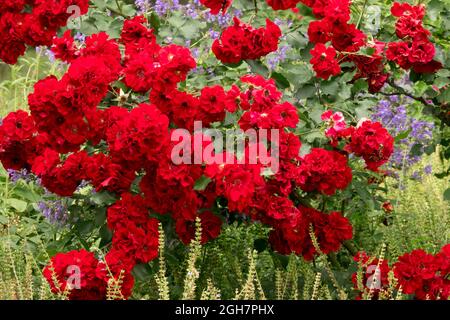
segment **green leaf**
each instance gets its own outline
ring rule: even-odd
[[[210,178],[203,175],[196,181],[194,186],[194,190],[199,191],[204,191],[211,181],[211,179]]]
[[[6,216],[0,215],[0,224],[3,225],[7,225],[9,221],[9,220]]]
[[[95,193],[91,196],[91,200],[97,205],[101,205],[108,206],[113,204],[116,200],[116,198],[110,193],[106,191],[104,191]]]
[[[100,228],[99,233],[101,240],[101,241],[100,245],[103,246],[109,243],[112,239],[112,232],[108,227],[106,224]]]
[[[246,62],[250,67],[252,71],[253,72],[257,74],[261,75],[266,78],[268,77],[269,73],[269,71],[267,67],[258,60],[245,60]]]
[[[321,86],[321,91],[322,89],[323,94],[328,95],[334,96],[337,95],[339,88],[339,83],[335,80],[334,79],[327,82],[323,82]]]
[[[85,235],[91,232],[92,232],[95,227],[95,223],[92,221],[80,221],[76,223],[76,227],[78,231],[81,235]]]
[[[133,5],[127,4],[129,5],[123,5],[122,8],[122,12],[125,16],[130,17],[136,15],[136,10],[134,5]]]
[[[23,212],[27,209],[28,204],[25,201],[17,199],[7,199],[6,202],[8,204],[18,212],[22,213]]]
[[[444,198],[446,201],[450,201],[450,188],[448,188],[444,193]]]
[[[395,142],[399,142],[399,141],[404,139],[408,137],[411,131],[411,129],[407,129],[409,130],[406,130],[398,134],[395,138]]]
[[[410,155],[413,156],[419,156],[423,154],[423,145],[419,143],[417,143],[413,145],[410,151]]]
[[[106,9],[107,5],[105,1],[103,0],[91,0],[91,1],[95,7],[96,7],[100,10],[102,11]]]
[[[299,65],[295,65],[289,66],[285,75],[286,79],[296,87],[300,87],[302,85],[306,83],[313,77],[313,73],[310,67],[306,64],[301,64]]]
[[[161,25],[161,22],[158,15],[156,13],[152,12],[149,19],[149,22],[152,28],[158,32],[159,29]]]
[[[147,281],[152,277],[152,271],[149,265],[147,264],[137,264],[133,269],[133,273],[136,277],[139,280],[144,281],[148,280]]]
[[[236,68],[242,65],[243,61],[241,61],[237,63],[224,63],[225,66],[229,68]]]
[[[450,88],[447,88],[445,91],[440,94],[437,98],[439,102],[444,103],[448,103],[446,102],[450,101]]]
[[[182,17],[178,16],[172,16],[168,19],[167,20],[169,23],[171,25],[177,29],[180,29],[186,22]]]
[[[316,92],[316,89],[314,85],[307,85],[298,89],[295,94],[295,97],[300,100],[310,98],[314,96]]]
[[[281,89],[285,89],[290,87],[290,83],[285,76],[280,73],[276,72],[272,72],[271,78],[275,80],[277,87]]]

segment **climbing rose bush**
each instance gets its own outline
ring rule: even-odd
[[[70,289],[69,299],[105,299],[109,282],[120,278],[122,298],[130,297],[134,281],[132,270],[157,258],[161,224],[170,227],[184,245],[194,238],[196,221],[200,219],[202,244],[215,240],[234,214],[244,223],[260,223],[271,229],[267,241],[272,251],[284,255],[296,254],[309,262],[321,255],[337,254],[344,245],[348,249],[356,231],[345,208],[346,201],[384,179],[386,172],[383,167],[392,157],[396,140],[380,122],[371,120],[352,109],[343,109],[333,98],[341,93],[327,91],[335,79],[349,86],[342,92],[355,100],[383,91],[388,85],[397,90],[396,73],[410,71],[417,77],[438,72],[444,65],[437,60],[433,36],[424,26],[426,6],[395,2],[390,9],[395,20],[395,41],[382,41],[364,32],[352,15],[351,1],[267,1],[267,16],[257,24],[235,16],[218,32],[209,29],[196,43],[207,43],[207,57],[198,54],[190,41],[161,40],[158,18],[152,13],[126,15],[120,11],[121,26],[114,36],[104,31],[91,33],[81,40],[72,30],[62,30],[68,19],[65,9],[71,5],[80,6],[82,15],[88,12],[88,1],[64,1],[54,5],[48,1],[6,2],[1,5],[0,24],[6,40],[0,44],[0,58],[13,65],[28,46],[48,45],[56,58],[67,66],[61,78],[51,75],[38,81],[28,99],[29,111],[19,110],[6,116],[0,124],[0,160],[6,169],[31,171],[46,190],[61,197],[76,198],[81,186],[89,185],[95,194],[113,199],[107,204],[105,225],[111,236],[104,239],[104,255],[101,259],[83,249],[56,254],[43,271],[55,294]],[[400,257],[393,268],[399,287],[418,298],[444,298],[448,296],[448,245],[436,256],[417,250]],[[270,72],[261,61],[281,50],[280,43],[293,35],[276,16],[287,9],[289,17],[303,22],[300,12],[309,12],[305,33],[296,40],[305,46],[302,54],[293,58],[295,68],[302,68],[306,80],[296,74],[295,82],[310,85],[293,90],[292,78],[277,71]],[[202,127],[224,133],[231,129],[269,134],[263,141],[243,140],[242,154],[230,154],[211,133],[198,128],[199,122]],[[200,0],[210,16],[224,17],[236,4],[232,1]],[[386,262],[361,253],[353,259],[364,266],[381,264],[384,273],[391,271]],[[80,285],[75,288],[66,279],[66,269],[78,264],[83,275]],[[218,66],[211,75],[200,73],[207,60]],[[429,106],[437,102],[413,96],[402,90],[412,99]],[[174,162],[174,150],[181,151],[182,163]],[[315,92],[314,101],[314,112],[306,111]],[[232,145],[236,144],[239,134],[232,135]],[[354,275],[355,288],[363,291]],[[382,289],[369,293],[376,298]],[[386,278],[381,278],[381,286],[387,286]],[[426,266],[416,265],[423,258]],[[259,156],[252,161],[256,149]],[[180,132],[188,134],[186,141]]]

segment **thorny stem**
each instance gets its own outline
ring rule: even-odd
[[[433,104],[428,102],[425,98],[421,97],[417,97],[407,91],[403,88],[399,86],[391,79],[390,78],[387,82],[390,86],[399,91],[400,94],[407,96],[415,100],[420,102],[426,106],[430,106],[434,107],[434,105]],[[387,93],[382,93],[382,94],[387,95],[392,95]]]

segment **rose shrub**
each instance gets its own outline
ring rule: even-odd
[[[72,214],[68,224],[86,223],[92,232],[99,231],[104,255],[100,260],[84,249],[56,254],[43,271],[54,293],[64,291],[68,285],[65,275],[68,265],[79,265],[83,274],[81,287],[71,290],[69,299],[105,299],[109,280],[121,278],[123,299],[131,295],[134,282],[132,270],[158,258],[159,223],[186,245],[195,237],[195,220],[200,219],[202,228],[201,243],[217,239],[223,227],[236,219],[241,223],[260,223],[270,228],[268,243],[273,254],[289,255],[293,253],[308,261],[327,255],[335,258],[343,246],[348,252],[338,254],[343,260],[353,257],[366,268],[370,265],[382,266],[381,288],[387,285],[386,275],[391,270],[386,261],[355,251],[355,243],[360,243],[360,228],[351,224],[367,207],[385,208],[386,199],[377,193],[388,172],[382,168],[390,160],[397,142],[409,135],[408,129],[394,137],[380,122],[368,119],[370,108],[380,95],[404,95],[415,101],[417,108],[431,115],[438,128],[436,141],[448,143],[448,53],[443,53],[439,42],[425,26],[427,6],[394,2],[390,7],[392,15],[372,34],[364,23],[367,5],[342,1],[273,1],[261,2],[243,1],[201,1],[195,5],[174,3],[171,14],[144,1],[133,3],[91,1],[88,15],[82,18],[83,40],[72,30],[64,30],[68,17],[67,8],[71,5],[80,6],[82,15],[88,13],[88,1],[65,1],[54,4],[48,1],[7,1],[1,5],[0,22],[3,39],[0,44],[0,59],[14,65],[26,46],[49,46],[55,57],[68,66],[61,78],[50,75],[38,81],[28,98],[29,112],[22,110],[11,112],[0,124],[0,159],[6,170],[27,170],[36,176],[47,191],[76,201],[81,199],[95,203],[103,215],[96,213],[94,224],[82,214]],[[404,254],[392,267],[402,291],[421,299],[447,299],[449,291],[448,244],[437,256],[418,250]],[[272,134],[264,143],[244,140],[243,154],[228,154],[208,133],[197,130],[196,122],[221,132],[233,129],[279,132],[278,141]],[[182,154],[190,163],[173,163],[173,151],[179,141],[171,138],[180,128],[192,136],[182,150],[192,150],[194,155]],[[265,153],[269,159],[280,161],[275,172],[267,162],[250,160],[254,150]],[[398,79],[405,76],[421,85],[420,93],[400,86]],[[200,20],[190,20],[176,10],[206,15],[214,27]],[[208,148],[213,158],[233,161],[217,164],[201,152]],[[362,295],[368,287],[361,288],[355,274],[352,282]],[[283,45],[290,48],[288,57],[282,57]],[[375,299],[382,289],[368,290]],[[91,188],[87,195],[81,193],[80,188]],[[443,156],[450,157],[444,144]]]

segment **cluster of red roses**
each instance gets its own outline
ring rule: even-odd
[[[372,43],[367,42],[367,36],[353,24],[349,24],[350,16],[350,1],[331,1],[301,0],[304,4],[312,8],[314,13],[320,20],[311,22],[308,31],[309,40],[317,45],[311,51],[312,57],[311,61],[318,77],[325,79],[341,73],[340,62],[353,62],[358,70],[355,79],[365,78],[368,82],[370,93],[378,92],[389,78],[389,74],[384,71],[384,56],[389,60],[396,62],[399,66],[405,69],[413,68],[416,73],[433,73],[442,67],[440,63],[433,60],[435,53],[434,45],[428,39],[429,31],[423,28],[422,21],[425,14],[425,9],[424,5],[412,6],[406,3],[394,3],[391,11],[394,16],[400,17],[396,25],[396,33],[403,42],[385,43],[376,40]],[[373,49],[371,55],[357,53],[363,46]],[[327,48],[325,44],[331,41],[331,46]]]
[[[0,59],[9,64],[15,64],[19,56],[23,55],[26,49],[26,45],[34,47],[43,45],[48,46],[52,45],[52,40],[58,29],[66,25],[72,13],[68,12],[68,8],[73,5],[79,7],[79,14],[86,14],[88,10],[89,4],[88,0],[4,0],[0,2],[0,37],[2,40],[0,43]]]
[[[358,280],[358,274],[356,271],[352,276],[352,280],[355,290],[358,290],[358,294],[357,298],[358,300],[362,298],[364,293],[368,294],[370,293],[372,299],[377,299],[381,290],[386,290],[389,286],[389,276],[390,268],[387,260],[383,259],[381,260],[377,258],[368,256],[365,252],[358,252],[354,257],[354,261],[358,263],[362,268],[362,278]]]
[[[416,73],[432,73],[441,68],[441,64],[433,59],[435,55],[435,46],[429,41],[430,32],[423,27],[423,19],[425,15],[425,5],[412,6],[407,3],[394,3],[391,12],[393,16],[398,17],[396,25],[396,34],[403,41],[389,43],[386,53],[387,59],[396,63],[402,68],[407,70],[412,68]]]
[[[112,286],[111,281],[116,282],[116,286],[120,287],[121,294],[120,298],[127,299],[131,294],[134,283],[134,279],[129,270],[123,268],[121,258],[109,252],[104,261],[99,261],[92,253],[83,249],[78,251],[71,251],[67,253],[59,253],[55,255],[44,269],[43,274],[49,283],[53,293],[58,294],[69,293],[68,299],[73,300],[105,300],[107,296],[108,283]]]
[[[345,142],[344,150],[364,159],[367,169],[377,172],[376,171],[384,164],[388,161],[394,150],[394,139],[384,127],[378,122],[373,122],[367,119],[361,119],[355,128],[347,125],[341,112],[334,113],[330,110],[322,114],[322,120],[326,122],[327,128],[325,132],[326,136],[330,139],[330,144],[336,149],[339,142]]]
[[[27,168],[40,177],[46,189],[62,196],[71,196],[82,181],[90,181],[97,191],[106,190],[116,194],[119,200],[108,209],[107,222],[113,233],[112,247],[104,259],[116,278],[122,269],[127,276],[136,263],[145,263],[157,257],[158,241],[158,223],[150,214],[170,214],[175,221],[176,231],[184,243],[189,243],[193,237],[196,217],[201,217],[203,242],[216,238],[221,231],[222,219],[213,213],[217,198],[225,199],[230,212],[237,212],[274,227],[269,240],[277,251],[288,254],[294,252],[310,260],[318,252],[309,235],[312,229],[323,254],[339,250],[342,242],[352,237],[352,227],[349,221],[338,212],[328,214],[296,204],[291,197],[297,187],[307,192],[317,192],[329,195],[346,188],[353,178],[346,155],[351,152],[364,158],[369,168],[374,169],[388,159],[392,150],[392,138],[380,124],[367,121],[357,128],[351,128],[346,151],[315,149],[310,154],[300,158],[301,139],[288,130],[297,126],[299,120],[296,108],[288,102],[282,102],[282,94],[277,88],[273,79],[267,80],[260,76],[245,76],[241,78],[242,90],[235,84],[227,91],[221,86],[205,87],[197,94],[180,91],[177,85],[196,64],[188,49],[174,45],[163,47],[157,44],[152,30],[147,28],[143,16],[125,21],[120,40],[125,48],[125,57],[121,55],[118,42],[101,33],[89,36],[80,48],[68,33],[56,40],[53,49],[58,57],[71,63],[67,73],[60,79],[49,77],[38,82],[29,98],[31,115],[23,111],[13,112],[6,117],[0,127],[0,160],[7,169]],[[238,122],[241,129],[279,129],[279,155],[269,154],[269,144],[278,143],[270,137],[267,144],[258,143],[257,148],[266,150],[269,157],[279,156],[280,169],[266,178],[261,174],[268,164],[250,162],[217,164],[203,159],[186,164],[175,165],[170,158],[176,142],[170,140],[173,128],[184,128],[193,133],[193,121],[202,121],[203,125],[225,120],[226,112],[235,113],[243,114]],[[97,108],[102,101],[107,105],[112,101],[112,83],[122,81],[136,92],[148,94],[151,103],[136,103],[131,110],[122,106],[114,106],[104,109]],[[94,284],[100,279],[94,272],[98,263],[91,258],[80,258],[76,252],[54,257],[58,278],[65,279],[64,267],[75,260],[86,260],[86,272]],[[194,132],[193,149],[196,137],[201,136],[203,150],[212,144],[212,140],[200,132]],[[95,293],[89,281],[81,291],[102,297],[103,289]],[[203,190],[195,187],[200,178],[209,178],[210,182]],[[248,141],[243,157],[249,157],[255,145]],[[129,192],[134,181],[138,182],[140,194],[135,195]],[[223,153],[214,156],[230,159],[235,156]],[[126,95],[121,105],[128,104]],[[142,179],[135,179],[141,173]]]
[[[341,1],[333,0],[289,0],[285,1],[267,0],[268,4],[275,10],[282,10],[293,8],[300,2],[311,8],[314,14],[319,20],[311,22],[308,29],[309,40],[316,45],[311,51],[312,57],[310,61],[318,77],[326,80],[341,73],[341,63],[352,62],[358,68],[354,79],[367,79],[371,93],[379,92],[390,76],[385,70],[384,59],[397,63],[401,68],[408,69],[412,68],[416,73],[434,73],[443,66],[434,60],[435,50],[434,44],[428,40],[430,32],[423,27],[422,20],[425,14],[425,5],[412,6],[407,3],[395,3],[391,9],[393,16],[399,17],[396,26],[396,35],[403,40],[401,42],[384,43],[377,40],[368,43],[367,37],[355,24],[349,23],[351,16],[350,6],[352,1],[346,0]],[[225,63],[235,63],[245,59],[256,59],[276,50],[279,37],[279,30],[274,27],[272,32],[266,31],[269,35],[265,41],[263,36],[256,36],[257,41],[252,41],[245,36],[245,30],[251,30],[250,26],[243,25],[235,18],[235,25],[226,29],[223,33],[220,40],[216,40],[212,49],[218,59]],[[215,14],[226,11],[233,1],[218,1],[208,0],[201,2],[206,6]],[[364,54],[359,51],[365,47],[371,49],[372,53]],[[268,43],[263,46],[260,41]],[[332,43],[327,48],[326,43]],[[261,29],[256,30],[263,33]]]
[[[350,135],[351,142],[347,145],[346,150],[355,154],[355,155],[363,158],[369,170],[377,171],[379,167],[386,163],[388,161],[394,150],[394,139],[382,125],[378,122],[371,122],[369,119],[361,123],[355,130],[351,130],[351,137]]]
[[[224,63],[237,63],[245,59],[255,60],[277,50],[279,39],[281,36],[281,30],[275,23],[268,19],[266,19],[266,28],[261,28],[255,29],[251,26],[241,22],[238,18],[234,17],[234,25],[226,28],[220,36],[220,38],[215,40],[212,46],[212,51],[218,59]]]
[[[441,248],[440,252],[435,255],[430,254],[421,249],[414,250],[399,257],[397,262],[392,267],[393,272],[398,282],[397,285],[401,289],[403,293],[414,295],[414,298],[423,300],[427,299],[432,300],[447,300],[450,296],[450,243]],[[388,275],[391,270],[386,260],[380,261],[376,258],[369,257],[364,253],[359,253],[354,259],[363,266],[363,282],[364,288],[358,288],[358,284],[357,273],[353,274],[352,279],[356,289],[367,291],[372,290],[372,298],[377,298],[381,290],[387,290],[389,287],[389,282]]]

